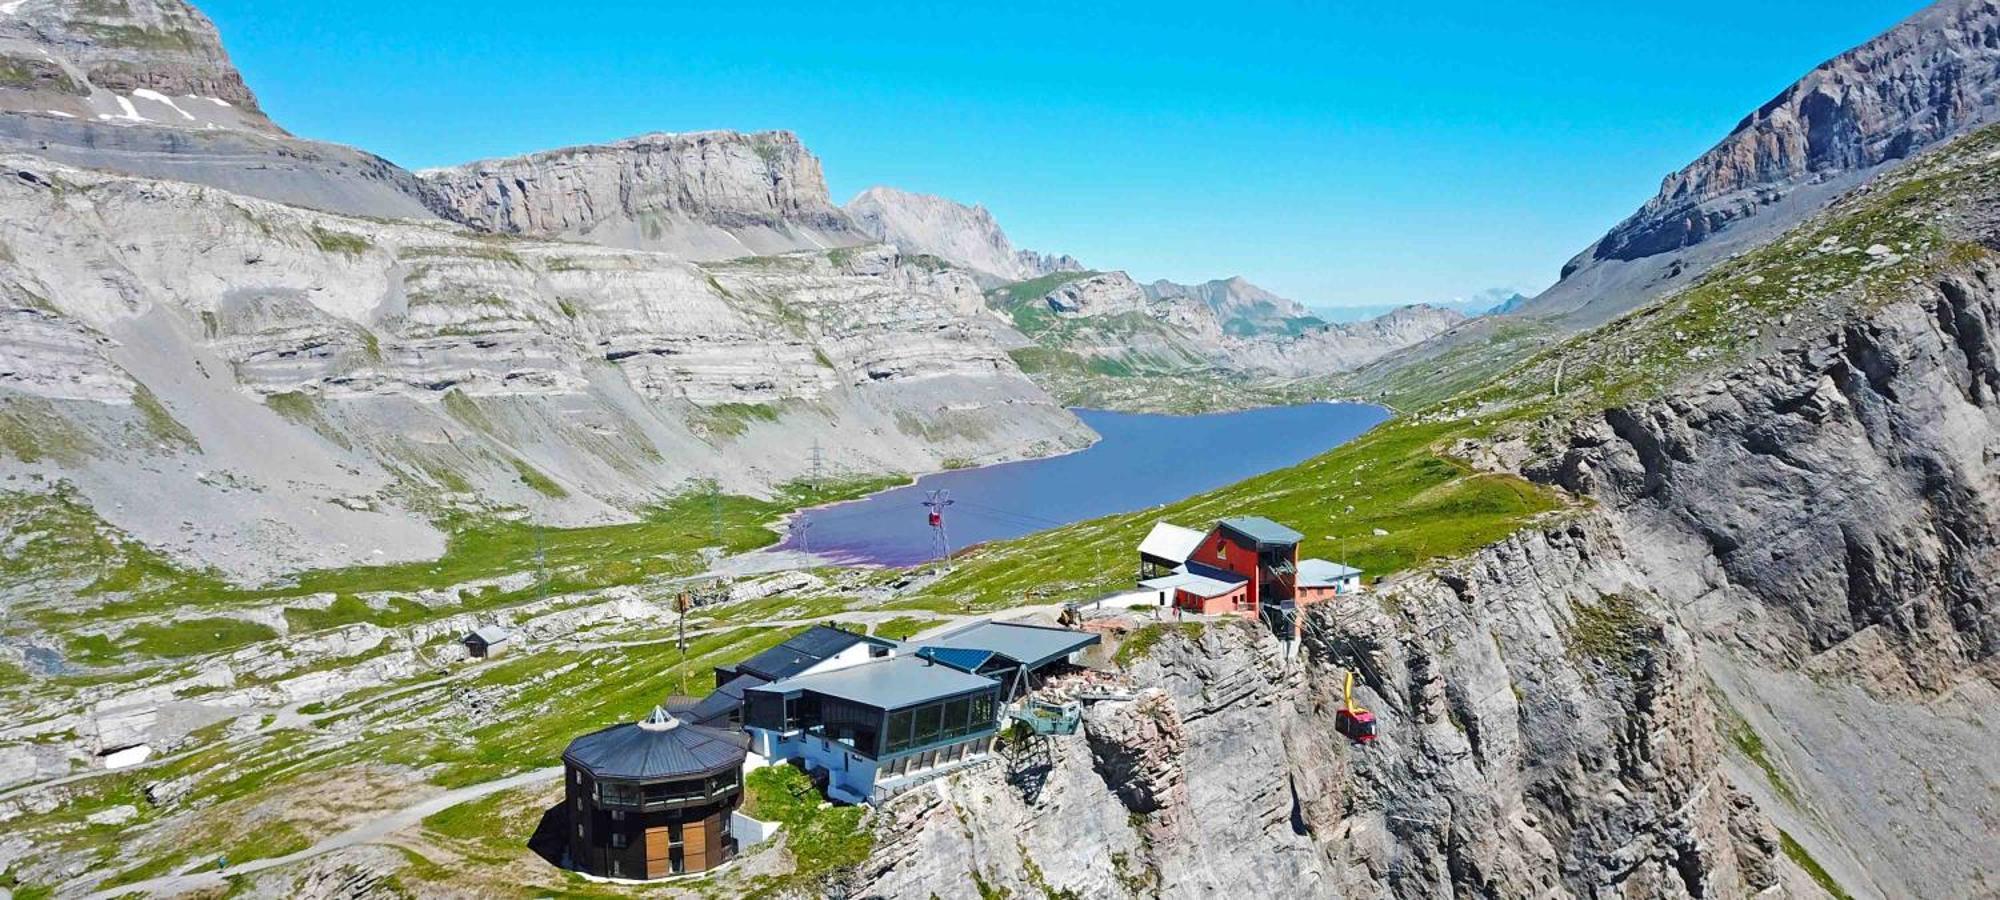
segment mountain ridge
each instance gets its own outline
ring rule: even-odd
[[[860,192],[842,208],[865,234],[913,252],[931,254],[985,276],[990,286],[1027,280],[1064,271],[1082,271],[1082,264],[1069,255],[1055,255],[1014,247],[997,221],[983,205],[968,205],[946,197],[912,192],[886,186],[874,186]]]

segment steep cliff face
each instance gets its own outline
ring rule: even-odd
[[[569,148],[514,158],[484,161],[420,173],[437,194],[437,203],[449,216],[479,228],[505,234],[585,240],[618,248],[663,251],[688,259],[710,260],[857,245],[869,240],[829,199],[819,161],[789,132],[742,133],[717,131],[686,134],[654,134],[606,145]]]
[[[1797,879],[1778,858],[1779,837],[1749,799],[1730,786],[1710,704],[1687,634],[1636,611],[1621,594],[1636,573],[1618,564],[1615,543],[1594,524],[1523,536],[1481,555],[1462,576],[1426,580],[1312,619],[1295,655],[1257,624],[1164,625],[1156,647],[1130,667],[1142,690],[1135,700],[1092,704],[1081,734],[897,801],[883,816],[882,843],[856,888],[866,896],[977,897],[1002,888],[1021,894],[1072,891],[1081,896],[1206,897],[1227,893],[1325,897],[1543,896],[1745,897]],[[1362,673],[1361,699],[1383,717],[1382,738],[1365,749],[1336,734],[1333,721],[1346,668]]]
[[[181,0],[23,0],[0,5],[0,151],[27,152],[76,166],[209,185],[260,198],[351,215],[432,218],[424,187],[413,175],[376,156],[347,147],[291,138],[268,119],[230,61],[210,20]]]
[[[865,190],[847,203],[844,210],[861,230],[876,240],[891,243],[907,252],[933,255],[979,274],[991,284],[1016,282],[1064,271],[1081,271],[1083,266],[1070,256],[1047,255],[1015,247],[984,206],[970,206],[942,197],[877,186]]]
[[[62,117],[129,122],[159,121],[177,126],[241,128],[277,132],[230,61],[210,20],[182,0],[23,0],[0,9],[0,110],[41,113]]]
[[[1686,168],[1666,178],[1657,196],[1588,251],[1591,259],[1637,259],[1695,244],[1781,198],[1796,182],[1837,178],[1905,157],[1993,117],[2000,104],[2000,6],[1988,0],[1942,0],[1876,39],[1826,62],[1745,118],[1727,138]]]
[[[1985,788],[2000,765],[1993,703],[2000,698],[2000,620],[1989,589],[2000,576],[2000,487],[1991,462],[2000,452],[1995,327],[2000,321],[2000,268],[1985,264],[1944,276],[1897,301],[1679,397],[1611,412],[1578,428],[1532,471],[1617,508],[1631,559],[1708,644],[1714,681],[1758,735],[1773,763],[1749,779],[1777,818],[1844,882],[1890,895],[1944,896],[1993,879],[1990,823],[2000,817],[2000,802]]]

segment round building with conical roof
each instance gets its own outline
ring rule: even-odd
[[[687,723],[658,708],[644,720],[606,728],[574,739],[564,753],[570,866],[592,875],[625,879],[650,879],[707,871],[733,858],[738,847],[730,831],[730,817],[741,801],[743,765],[750,740],[746,734]]]

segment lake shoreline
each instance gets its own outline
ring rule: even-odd
[[[954,554],[981,544],[1023,537],[1090,519],[1164,504],[1289,467],[1344,444],[1395,418],[1395,411],[1375,403],[1328,400],[1313,403],[1191,415],[1072,409],[1100,438],[1089,446],[1063,454],[928,473],[867,497],[798,509],[779,519],[781,539],[758,553],[783,553],[833,566],[860,568],[903,568],[936,558],[939,551],[922,502],[933,489],[952,492],[944,528]]]

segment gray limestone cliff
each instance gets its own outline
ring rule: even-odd
[[[1657,193],[1628,218],[1566,264],[1556,285],[1506,312],[1529,320],[1520,326],[1569,333],[1601,325],[1652,300],[1689,286],[1717,264],[1758,246],[1798,224],[1847,191],[1894,170],[1923,151],[2000,117],[2000,5],[1990,0],[1938,0],[1880,36],[1824,62],[1745,117],[1719,143],[1683,169],[1665,176]],[[1379,373],[1356,385],[1360,389],[1416,379],[1437,360],[1480,353],[1483,345],[1511,342],[1497,319],[1392,357]]]
[[[859,245],[870,240],[828,197],[820,162],[789,132],[744,133],[717,131],[685,134],[653,134],[605,145],[575,147],[421,172],[447,216],[479,228],[503,234],[581,240],[621,248],[668,252],[686,259],[710,260]]]
[[[233,127],[275,133],[279,130],[263,115],[254,96],[225,53],[215,27],[202,13],[180,0],[23,0],[0,5],[0,110],[104,121],[138,122],[156,119],[178,125]]]
[[[432,217],[424,186],[413,175],[376,156],[349,147],[291,137],[269,120],[227,55],[212,22],[183,0],[21,0],[0,4],[0,152],[24,152],[81,167],[209,185],[240,194],[337,213],[382,217]]]
[[[1664,181],[1658,194],[1589,251],[1589,258],[1632,260],[1696,244],[1771,205],[1796,185],[1839,178],[1903,158],[1992,118],[2000,108],[2000,6],[1988,0],[1941,0],[1877,38],[1824,63],[1745,118],[1719,145]]]
[[[2000,576],[2000,486],[1990,462],[2000,453],[2000,346],[2000,269],[1982,265],[1923,284],[1906,298],[1801,340],[1795,346],[1678,396],[1612,412],[1578,426],[1528,470],[1616,509],[1631,557],[1682,621],[1704,639],[1714,683],[1762,738],[1769,770],[1749,778],[1775,816],[1845,884],[1889,896],[1949,896],[1996,877],[1989,848],[2000,803],[1989,789],[2000,766],[1999,734],[1990,713],[2000,699],[2000,611],[1991,598]]]
[[[0,450],[0,473],[71,485],[107,521],[175,558],[244,576],[435,555],[443,546],[424,509],[511,510],[553,523],[625,522],[698,479],[716,478],[727,491],[756,494],[808,471],[814,438],[853,475],[941,468],[945,460],[998,461],[1074,449],[1092,439],[1086,428],[1022,375],[1002,348],[971,278],[879,245],[700,265],[658,254],[473,233],[441,220],[386,221],[335,216],[199,186],[89,172],[35,157],[0,157],[0,313],[0,422],[11,439]]]
[[[1292,655],[1260,625],[1225,621],[1204,626],[1154,625],[1166,633],[1130,669],[1143,689],[1134,700],[1093,703],[1080,736],[1054,739],[1047,755],[1019,751],[997,766],[900,797],[881,816],[879,849],[852,886],[861,896],[973,898],[997,891],[1091,897],[1209,897],[1226,894],[1308,897],[1556,896],[1746,897],[1799,879],[1780,862],[1777,832],[1732,783],[1690,636],[1673,625],[1636,616],[1604,651],[1575,652],[1572,635],[1611,606],[1625,623],[1626,602],[1603,592],[1630,588],[1635,572],[1617,563],[1613,539],[1579,528],[1520,538],[1480,555],[1487,570],[1468,581],[1424,580],[1381,600],[1311,619],[1300,650]],[[1383,736],[1371,747],[1354,746],[1333,727],[1344,675],[1350,667],[1362,673],[1361,701],[1381,714]]]
[[[894,244],[908,252],[933,255],[976,273],[993,284],[1016,282],[1064,271],[1079,271],[1083,268],[1074,258],[1015,248],[994,218],[983,206],[970,206],[942,197],[877,186],[863,191],[843,207],[859,228],[874,239]]]

